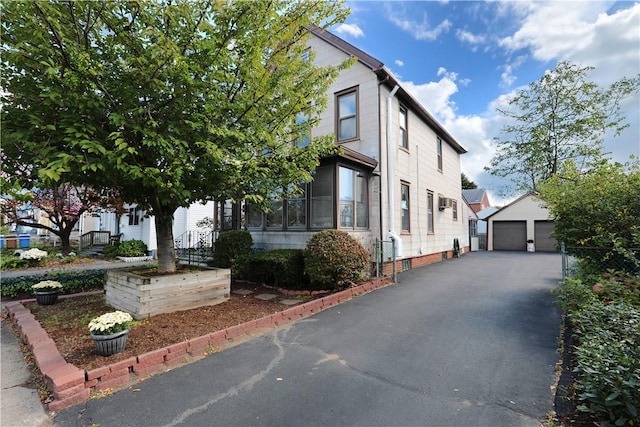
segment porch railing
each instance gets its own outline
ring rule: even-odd
[[[92,248],[94,246],[105,246],[110,244],[111,233],[108,231],[92,231],[84,234],[80,236],[80,251]]]
[[[219,233],[217,230],[212,231],[208,230],[189,230],[174,239],[174,247],[177,258],[181,261],[191,264],[201,264],[210,262],[213,258],[213,245],[217,238]]]

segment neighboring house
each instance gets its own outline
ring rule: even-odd
[[[176,238],[194,226],[193,217],[214,215],[219,228],[245,228],[252,232],[255,247],[264,249],[303,248],[313,234],[322,229],[338,229],[346,231],[355,237],[373,254],[376,241],[397,240],[397,256],[402,259],[401,268],[407,269],[451,256],[456,238],[463,253],[470,250],[470,220],[477,218],[461,196],[460,155],[467,152],[443,126],[438,123],[420,103],[407,92],[381,62],[329,32],[311,28],[313,36],[308,45],[317,53],[316,62],[320,66],[337,65],[350,56],[358,59],[350,69],[342,71],[327,93],[327,107],[318,126],[310,130],[310,136],[333,134],[337,145],[343,148],[343,154],[321,159],[312,183],[303,183],[301,196],[286,200],[271,200],[271,212],[263,213],[248,204],[238,205],[220,204],[203,212],[198,204],[175,214],[174,234]],[[124,241],[133,238],[136,225],[126,225],[120,228]],[[152,232],[141,232],[135,238],[155,238]],[[144,227],[150,227],[153,219],[144,219]],[[154,248],[156,243],[146,240],[149,247]],[[297,144],[304,144],[309,138],[303,138]]]
[[[484,189],[462,189],[462,195],[469,204],[473,210],[473,211],[477,213],[491,206],[488,197],[487,191]]]
[[[476,212],[478,219],[477,227],[477,231],[479,239],[479,250],[487,250],[487,223],[486,218],[499,210],[499,208],[493,207],[488,207],[480,211]]]
[[[534,192],[529,192],[487,217],[488,225],[488,250],[527,251],[527,241],[534,240],[534,250],[538,252],[552,252],[557,251],[557,243],[555,238],[551,236],[555,224],[543,202]]]

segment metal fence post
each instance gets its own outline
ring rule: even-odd
[[[397,283],[397,276],[396,255],[396,241],[395,239],[391,239],[392,245],[392,259],[393,267],[392,272],[393,270],[392,277],[393,283]]]

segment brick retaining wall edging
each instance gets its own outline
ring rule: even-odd
[[[155,350],[102,367],[86,371],[66,362],[59,352],[55,344],[31,312],[22,304],[33,300],[16,301],[7,303],[5,307],[10,317],[16,322],[21,336],[33,354],[37,365],[45,378],[46,385],[53,395],[53,400],[47,404],[48,410],[55,412],[65,408],[88,400],[91,390],[103,390],[121,386],[138,377],[146,376],[163,371],[207,355],[213,350],[221,349],[230,344],[291,323],[347,301],[351,299],[392,283],[391,277],[375,278],[367,283],[292,307],[268,316]]]

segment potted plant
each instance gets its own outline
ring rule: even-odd
[[[104,314],[91,320],[88,326],[98,354],[105,356],[110,356],[124,350],[131,323],[134,319],[130,314],[122,311],[116,311]]]
[[[59,282],[51,280],[47,280],[36,283],[32,287],[32,289],[36,298],[37,303],[40,305],[52,305],[57,301],[59,293],[62,288],[62,284]]]

